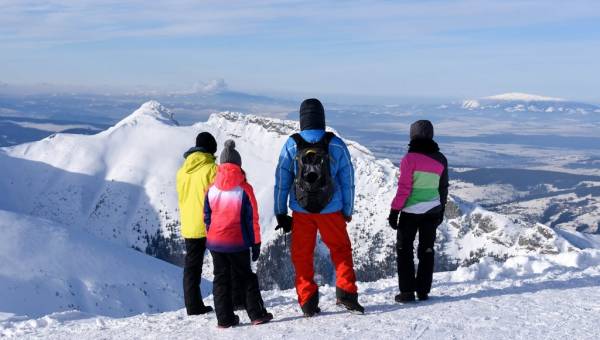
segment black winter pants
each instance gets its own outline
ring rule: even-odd
[[[250,250],[239,252],[227,253],[211,251],[213,262],[214,271],[213,294],[217,319],[219,325],[226,325],[232,323],[234,313],[233,309],[232,288],[232,274],[233,272],[241,288],[245,293],[245,302],[246,310],[250,319],[254,320],[264,316],[266,312],[260,291],[257,276],[252,271],[250,263]]]
[[[439,216],[436,214],[413,214],[402,212],[399,221],[397,236],[397,262],[399,286],[401,292],[415,292],[428,294],[431,288],[434,265],[434,245]],[[414,254],[414,242],[417,232],[419,233],[419,241],[417,251],[417,255],[419,260],[417,272],[415,277]]]
[[[241,283],[242,280],[240,279],[238,274],[233,270],[231,271],[232,277],[232,298],[234,307],[241,306],[245,306],[246,302],[246,293]]]
[[[203,261],[206,248],[206,238],[201,238],[197,239],[185,239],[186,252],[183,277],[184,299],[186,308],[188,315],[198,314],[204,305],[202,299],[200,287]]]

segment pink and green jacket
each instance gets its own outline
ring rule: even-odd
[[[447,159],[439,151],[430,153],[414,152],[410,150],[401,161],[397,192],[392,204],[392,209],[414,214],[421,214],[444,211],[447,198],[448,186]]]

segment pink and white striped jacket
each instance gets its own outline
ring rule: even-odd
[[[207,230],[207,248],[212,251],[223,252],[237,252],[246,250],[253,245],[261,243],[258,209],[252,186],[246,182],[245,174],[239,166],[231,163],[226,163],[218,166],[215,182],[209,189],[206,196],[204,211],[204,218]]]

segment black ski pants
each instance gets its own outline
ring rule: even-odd
[[[266,312],[262,298],[256,274],[252,271],[250,263],[250,250],[240,252],[230,253],[211,251],[211,255],[213,260],[214,273],[213,288],[213,294],[217,319],[219,325],[225,325],[230,324],[233,320],[234,310],[232,294],[233,285],[232,272],[239,284],[240,289],[245,292],[245,304],[246,310],[250,319],[254,320],[264,316]]]
[[[436,237],[436,230],[439,223],[439,214],[414,214],[402,212],[400,218],[397,231],[397,263],[399,286],[401,292],[415,292],[428,294],[431,288],[434,265],[434,244]],[[419,241],[417,251],[417,256],[419,260],[417,272],[415,277],[414,252],[414,243],[417,231],[419,235]]]
[[[200,288],[202,268],[206,247],[206,238],[201,238],[197,239],[185,239],[186,255],[185,257],[183,279],[184,301],[188,315],[194,315],[199,313],[204,306]]]

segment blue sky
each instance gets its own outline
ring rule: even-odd
[[[196,83],[221,78],[233,89],[261,93],[351,94],[371,96],[476,97],[505,92],[516,91],[600,102],[600,0],[555,1],[551,0],[361,1],[195,1],[183,0],[159,1],[33,0],[1,0],[0,8],[0,81],[7,83],[41,83],[131,88],[138,87],[172,90],[190,88]]]

